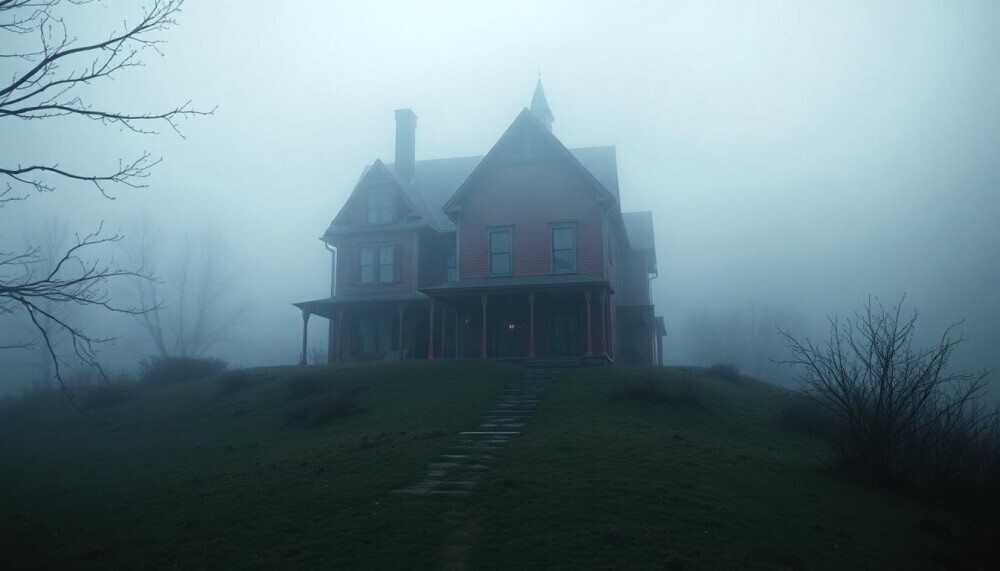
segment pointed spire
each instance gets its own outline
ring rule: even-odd
[[[550,109],[545,96],[540,77],[539,77],[534,94],[531,101],[530,109],[538,119],[547,129],[551,131],[554,117]]]

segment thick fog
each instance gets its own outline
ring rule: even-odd
[[[83,170],[106,170],[147,150],[162,160],[141,190],[109,186],[110,201],[91,186],[56,180],[57,190],[0,208],[0,242],[6,250],[58,220],[72,232],[121,231],[125,250],[147,224],[161,234],[161,273],[167,279],[186,241],[200,249],[211,243],[234,277],[217,303],[238,325],[209,352],[242,366],[295,363],[300,349],[301,316],[291,303],[330,295],[330,256],[319,239],[367,163],[393,156],[393,110],[409,106],[417,115],[417,159],[485,154],[529,100],[540,72],[555,119],[553,132],[568,147],[616,145],[623,210],[653,211],[660,276],[653,283],[657,313],[667,319],[665,358],[670,365],[736,361],[746,370],[785,380],[745,347],[777,347],[774,324],[800,335],[822,336],[828,316],[850,314],[871,296],[920,310],[919,340],[932,343],[947,324],[963,319],[968,341],[954,358],[962,369],[1000,368],[1000,225],[1000,4],[993,2],[827,2],[656,2],[451,2],[191,2],[145,64],[87,89],[90,104],[149,112],[185,103],[216,113],[180,123],[184,139],[163,125],[159,135],[140,135],[79,118],[0,122],[0,155],[4,164],[54,163]],[[155,351],[134,319],[82,311],[93,331],[124,337],[100,350],[112,368],[128,368]],[[74,8],[64,21],[77,36],[105,35],[130,16],[127,2]],[[5,390],[34,378],[37,358],[3,350]],[[326,321],[310,321],[310,345],[326,347]],[[8,78],[21,62],[0,58],[0,72]],[[5,334],[19,326],[5,316]]]

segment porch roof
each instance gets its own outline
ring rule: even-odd
[[[328,298],[294,303],[293,305],[309,313],[329,318],[334,317],[336,310],[346,305],[383,303],[390,302],[400,303],[405,302],[426,302],[429,298],[424,294],[419,292],[407,291],[405,292],[386,292],[340,295]]]
[[[467,279],[425,288],[421,290],[429,295],[452,295],[475,292],[486,293],[492,290],[514,290],[518,291],[556,289],[571,287],[578,289],[584,287],[598,287],[612,290],[611,285],[606,279],[572,274],[554,274],[552,275],[524,276],[501,276]]]

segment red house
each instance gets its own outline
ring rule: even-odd
[[[303,316],[303,356],[307,347],[306,324],[313,314],[329,319],[329,360],[338,361],[426,358],[499,358],[568,357],[625,363],[659,364],[665,332],[662,317],[655,317],[649,282],[658,274],[651,212],[621,213],[614,146],[568,149],[551,132],[553,117],[539,81],[529,109],[524,109],[486,155],[415,161],[416,115],[409,109],[396,110],[396,161],[390,165],[377,160],[365,169],[350,197],[321,238],[334,255],[331,298],[296,303]]]

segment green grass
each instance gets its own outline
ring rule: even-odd
[[[336,567],[430,568],[438,564],[442,534],[438,503],[424,499],[397,496],[386,492],[410,483],[425,471],[427,463],[457,438],[456,433],[473,425],[509,378],[519,376],[520,368],[496,363],[421,363],[309,368],[336,387],[364,386],[359,398],[362,412],[311,428],[283,421],[288,381],[300,368],[256,369],[251,387],[226,395],[219,384],[209,379],[156,389],[144,389],[130,402],[82,414],[67,406],[40,403],[9,419],[0,419],[0,544],[6,568],[151,567],[252,567],[319,566],[336,561]]]
[[[721,380],[683,369],[604,368],[570,371],[547,391],[524,433],[502,450],[484,482],[466,502],[390,493],[424,475],[428,463],[457,441],[457,431],[472,429],[506,381],[521,374],[518,367],[497,363],[413,362],[310,368],[336,391],[358,395],[358,411],[316,426],[286,421],[289,381],[303,370],[295,367],[249,370],[250,384],[228,392],[213,379],[139,390],[127,401],[84,413],[40,401],[0,419],[0,552],[8,568],[316,567],[321,568],[441,568],[449,558],[446,547],[462,532],[470,533],[469,568],[792,568],[913,568],[929,565],[930,537],[915,529],[923,511],[914,502],[847,483],[827,467],[820,442],[775,428],[775,407],[784,390],[751,379]],[[646,384],[642,390],[613,390],[621,384]]]
[[[784,390],[746,378],[738,382],[702,377],[682,370],[607,368],[570,372],[548,391],[527,431],[503,452],[477,499],[475,511],[480,533],[473,552],[472,568],[734,568],[808,568],[839,569],[920,567],[927,553],[926,540],[915,528],[922,511],[911,502],[845,483],[827,468],[821,443],[774,428],[774,406]],[[615,385],[644,386],[651,381],[667,398],[614,398]],[[691,403],[685,386],[694,382],[700,403]]]

